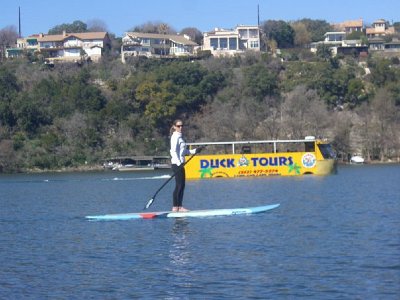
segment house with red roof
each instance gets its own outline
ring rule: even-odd
[[[368,38],[383,37],[381,36],[391,35],[395,34],[395,29],[393,26],[389,26],[389,22],[383,19],[380,19],[375,21],[372,25],[372,27],[366,29],[366,35]]]

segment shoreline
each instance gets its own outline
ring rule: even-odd
[[[99,172],[104,171],[104,172],[108,171],[101,165],[81,165],[83,166],[71,167],[67,167],[59,169],[41,169],[37,168],[33,169],[26,169],[14,172],[0,172],[0,175],[23,174],[29,174],[52,173],[66,173],[83,172],[81,173],[90,172]],[[342,166],[347,165],[355,165],[359,166],[366,165],[389,165],[400,164],[400,161],[383,161],[385,162],[377,161],[371,161],[360,164],[338,161],[337,164]]]

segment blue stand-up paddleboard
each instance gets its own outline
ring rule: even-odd
[[[194,210],[186,212],[174,212],[170,211],[160,212],[146,212],[132,213],[110,214],[104,215],[86,216],[86,219],[93,220],[105,220],[120,220],[143,219],[168,218],[177,218],[200,217],[227,216],[231,215],[250,214],[261,213],[276,208],[281,204],[273,204],[271,205],[262,206],[254,207],[238,208],[230,209],[220,209],[198,210]]]

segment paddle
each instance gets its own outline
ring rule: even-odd
[[[163,189],[166,184],[174,178],[179,171],[178,169],[178,171],[173,173],[171,177],[157,190],[153,196],[147,203],[144,208],[144,209],[148,209],[152,204],[153,203],[155,198],[159,192]],[[196,154],[200,153],[204,146],[201,146],[197,148],[196,153],[191,156],[187,161],[179,166],[180,168],[184,168],[184,167]]]

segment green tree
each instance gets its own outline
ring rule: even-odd
[[[331,59],[332,55],[332,51],[329,45],[323,44],[317,46],[317,50],[316,55],[323,60],[327,61]]]
[[[324,37],[325,33],[333,30],[332,26],[327,22],[324,20],[314,20],[305,18],[298,21],[296,22],[299,22],[305,25],[310,35],[311,41],[312,42],[316,42],[324,40]]]
[[[325,100],[330,107],[334,107],[338,105],[342,105],[344,100],[345,95],[347,90],[347,83],[350,78],[353,75],[346,70],[337,70],[333,68],[328,62],[324,62],[315,65],[312,69],[312,74],[310,74],[310,79],[312,79],[308,81],[308,88],[312,89],[317,91],[320,97]]]
[[[87,26],[87,24],[81,21],[77,20],[75,22],[74,20],[72,24],[64,23],[60,25],[57,25],[49,30],[48,33],[50,35],[61,34],[65,31],[67,33],[77,33],[86,32],[88,31]]]
[[[363,82],[360,79],[356,78],[351,78],[348,82],[347,92],[345,96],[345,102],[350,103],[353,107],[358,105],[362,102],[366,100],[367,100],[367,96]]]
[[[225,86],[226,84],[226,79],[224,75],[219,71],[215,71],[217,72],[209,72],[204,76],[199,84],[199,87],[203,95],[203,98],[206,99],[206,98],[216,94],[219,90],[221,88]]]
[[[266,35],[268,40],[276,40],[278,48],[288,48],[293,47],[294,43],[295,32],[293,28],[286,22],[281,20],[278,21],[274,20],[268,20],[262,24],[262,29]]]
[[[387,59],[378,59],[372,63],[371,74],[371,81],[379,87],[383,87],[387,83],[395,81],[396,77],[396,75],[395,71],[391,68],[390,61]]]
[[[247,95],[249,95],[261,101],[264,97],[276,95],[278,91],[278,80],[277,75],[271,72],[265,65],[261,64],[257,64],[252,66],[245,68],[243,72],[244,74],[244,84],[243,89]]]
[[[27,93],[23,93],[18,100],[13,103],[13,112],[16,117],[17,121],[18,127],[29,134],[33,134],[37,132],[38,129],[45,125],[51,124],[51,119],[47,111],[47,107],[44,106],[35,99],[31,98]]]
[[[205,75],[207,70],[203,69],[198,63],[176,62],[178,63],[173,63],[160,69],[156,76],[157,81],[171,81],[175,84],[181,86],[191,85],[195,85],[199,84]]]
[[[218,71],[213,73],[209,72],[198,63],[182,62],[173,62],[168,64],[159,66],[142,77],[140,76],[132,81],[133,85],[127,88],[127,92],[134,90],[134,94],[130,96],[138,112],[143,112],[145,116],[149,118],[152,125],[156,126],[166,126],[174,117],[196,111],[208,98],[217,92],[219,88],[225,84],[224,76]]]
[[[140,85],[138,87],[136,91],[136,99],[144,103],[145,107],[144,113],[146,117],[148,117],[151,124],[156,125],[165,118],[169,120],[175,115],[176,111],[176,106],[180,102],[179,98],[180,98],[176,88],[171,81],[164,81],[159,84],[152,82],[144,82]]]
[[[39,80],[33,87],[31,93],[33,99],[36,99],[41,106],[48,107],[48,112],[52,118],[68,115],[72,113],[75,108],[66,99],[62,94],[63,88],[66,84],[52,76]]]
[[[11,72],[8,68],[0,66],[0,125],[3,125],[11,127],[16,124],[16,118],[12,111],[11,105],[15,101],[19,91],[20,91],[20,87],[17,80],[15,74]]]
[[[106,106],[106,100],[99,89],[94,86],[89,84],[90,75],[87,69],[82,69],[80,73],[77,76],[69,78],[69,84],[65,91],[66,95],[66,99],[72,102],[74,107],[78,110],[82,112],[92,112],[99,111]]]

